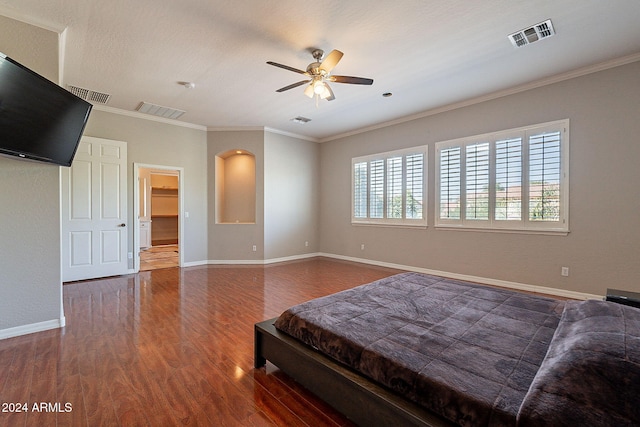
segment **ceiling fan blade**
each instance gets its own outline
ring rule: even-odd
[[[331,76],[327,79],[333,82],[353,84],[369,85],[373,85],[373,79],[357,77],[347,76]]]
[[[326,58],[322,62],[319,68],[323,70],[328,73],[330,73],[332,69],[336,66],[341,59],[343,55],[342,51],[336,50],[332,50]]]
[[[312,80],[303,80],[281,88],[275,91],[278,92],[283,92],[294,88],[310,82]]]
[[[307,75],[309,74],[305,71],[298,69],[285,65],[277,63],[271,61],[267,61],[267,64],[271,65],[301,74]]]

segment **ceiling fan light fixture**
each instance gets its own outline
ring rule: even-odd
[[[327,85],[323,84],[323,89],[321,93],[319,93],[320,98],[322,99],[326,99],[332,96],[332,94]]]
[[[335,67],[342,57],[343,53],[337,50],[333,50],[323,61],[324,52],[320,49],[316,49],[311,53],[316,61],[308,65],[306,71],[270,61],[267,61],[267,64],[305,75],[308,79],[297,82],[276,90],[276,92],[283,92],[308,83],[304,91],[305,95],[310,98],[316,97],[316,104],[319,99],[331,101],[335,99],[334,94],[327,82],[331,82],[364,85],[373,85],[373,80],[368,78],[345,76],[337,76],[331,75],[331,71]]]
[[[303,94],[310,98],[314,98],[312,97],[315,95],[313,82],[312,83],[308,85]]]
[[[326,87],[324,83],[320,80],[316,80],[313,84],[313,90],[315,94],[321,95],[325,93],[326,93]]]

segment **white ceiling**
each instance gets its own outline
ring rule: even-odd
[[[180,0],[0,0],[0,13],[58,30],[67,29],[63,67],[63,83],[111,94],[108,106],[132,112],[144,101],[187,111],[179,121],[215,128],[243,128],[266,127],[322,140],[494,93],[619,58],[640,59],[640,0],[400,0],[393,2],[362,0]],[[374,78],[373,86],[332,83],[336,100],[316,102],[303,95],[304,85],[280,94],[274,90],[303,79],[299,74],[265,64],[268,60],[303,69],[313,60],[309,49],[314,47],[345,52],[333,74]],[[550,18],[557,35],[516,50],[506,36]],[[299,115],[313,120],[303,126],[289,120]],[[197,87],[188,90],[177,82],[194,82]],[[393,92],[393,97],[382,98],[384,92]]]

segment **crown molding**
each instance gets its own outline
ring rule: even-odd
[[[15,9],[2,5],[0,5],[0,15],[31,25],[50,31],[58,33],[62,33],[67,27],[63,25],[49,21],[40,19],[30,16]]]
[[[262,126],[240,126],[236,127],[228,126],[209,126],[205,128],[207,131],[218,132],[222,132],[245,131],[263,131],[266,129]]]
[[[183,122],[176,120],[153,116],[133,111],[124,110],[95,103],[94,108],[98,110],[148,120],[196,129],[215,132],[230,131],[263,131],[291,137],[312,142],[321,143],[332,141],[367,132],[423,118],[488,101],[534,89],[594,73],[640,61],[640,52],[619,58],[580,68],[543,79],[466,100],[436,108],[390,121],[384,122],[352,131],[324,138],[317,138],[293,133],[273,128],[260,126],[234,127],[210,127]]]
[[[183,127],[206,131],[207,127],[205,126],[194,124],[177,120],[160,117],[134,111],[125,110],[100,104],[96,104],[92,103],[95,110],[141,119]]]
[[[253,131],[263,131],[309,141],[319,143],[319,139],[267,127],[259,126],[231,127],[210,127],[184,122],[177,120],[164,118],[133,111],[125,110],[100,104],[92,103],[94,109],[100,111],[141,119],[153,121],[167,124],[212,132],[230,132]]]
[[[297,134],[272,128],[266,127],[265,126],[264,130],[271,133],[278,134],[285,136],[317,143],[321,141],[320,139],[313,137]]]
[[[367,132],[403,123],[449,111],[473,105],[549,85],[594,73],[640,61],[640,52],[577,69],[506,89],[455,103],[432,109],[412,115],[362,128],[352,131],[317,140],[321,143],[332,141]]]
[[[285,131],[269,127],[257,126],[231,127],[221,127],[209,126],[206,131],[217,132],[223,132],[246,131],[262,131],[281,135],[312,142],[319,142],[321,141],[317,138],[303,135]]]
[[[324,138],[317,138],[293,133],[273,128],[260,126],[234,127],[209,127],[150,115],[134,111],[130,111],[107,106],[100,104],[94,104],[94,109],[101,111],[142,119],[195,129],[215,132],[230,131],[263,131],[295,138],[312,142],[321,143],[342,139],[351,136],[423,118],[488,101],[557,83],[579,77],[640,61],[640,52],[597,64],[580,68],[543,79],[466,100],[436,108],[390,121],[385,122]],[[3,13],[3,7],[0,5],[0,13]]]

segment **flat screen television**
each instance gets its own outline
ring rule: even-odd
[[[0,52],[0,153],[21,158],[67,166],[71,165],[93,105],[82,99],[10,58]]]

